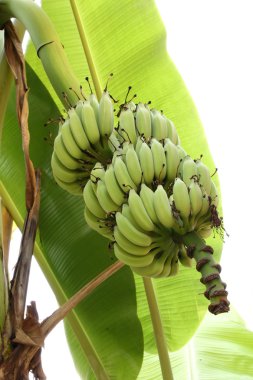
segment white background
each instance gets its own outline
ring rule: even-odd
[[[230,236],[225,242],[222,260],[222,278],[228,283],[229,298],[246,322],[248,327],[253,329],[253,307],[252,303],[253,283],[252,279],[253,255],[250,237],[252,233],[253,199],[252,147],[253,59],[252,51],[253,44],[252,0],[169,0],[156,0],[166,26],[168,35],[167,47],[169,52],[184,80],[194,100],[203,123],[215,163],[218,168],[222,191],[225,226]],[[72,362],[64,337],[62,324],[54,330],[46,340],[43,352],[43,366],[49,380],[68,379],[79,379]],[[49,315],[57,306],[55,299],[38,268],[34,263],[31,270],[30,286],[27,301],[36,300],[41,320]],[[13,256],[18,254],[18,246],[16,242]]]

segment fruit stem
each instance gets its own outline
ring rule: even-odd
[[[17,18],[24,26],[29,33],[38,55],[41,60],[47,75],[54,89],[63,105],[66,107],[66,97],[69,103],[75,105],[77,101],[77,95],[82,98],[79,81],[74,74],[68,60],[57,33],[51,21],[42,8],[41,8],[31,0],[0,0],[0,27],[11,18]]]
[[[229,311],[229,302],[227,299],[226,283],[222,282],[220,277],[221,267],[219,264],[214,261],[213,255],[213,248],[207,245],[204,239],[200,238],[195,232],[190,232],[182,237],[183,242],[187,248],[187,253],[190,258],[194,258],[196,261],[196,269],[201,272],[202,276],[200,280],[206,287],[206,291],[204,293],[205,297],[210,300],[210,304],[208,308],[211,313],[216,315],[222,313]]]
[[[84,26],[75,0],[70,0],[70,2],[75,20],[83,48],[89,68],[92,78],[93,83],[94,85],[97,98],[98,98],[99,101],[101,97],[103,92],[102,87],[100,83],[97,71],[94,62],[90,49],[88,41],[86,37]]]
[[[163,380],[173,380],[173,375],[171,366],[164,332],[161,319],[158,305],[152,281],[152,279],[147,277],[143,277],[144,286],[149,307],[153,328],[159,357]]]

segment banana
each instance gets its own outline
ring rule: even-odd
[[[167,194],[162,185],[159,185],[154,193],[154,207],[157,217],[159,221],[164,227],[168,228],[172,228],[174,224],[174,219],[170,203]]]
[[[210,217],[210,201],[209,197],[206,192],[202,190],[202,205],[201,209],[194,220],[198,222],[197,223],[196,227],[199,228],[202,223],[203,219],[205,221],[206,218]]]
[[[182,161],[182,174],[181,172],[180,174],[181,178],[188,187],[190,183],[191,183],[192,179],[197,180],[198,178],[198,173],[196,164],[193,159],[189,156],[186,156]],[[180,168],[179,167],[179,172],[180,172]]]
[[[83,128],[88,139],[90,143],[94,145],[98,143],[100,139],[100,133],[97,122],[95,113],[93,108],[90,103],[91,102],[85,101],[83,104],[82,110],[81,117]]]
[[[122,209],[121,212],[123,216],[127,218],[132,225],[138,230],[142,232],[144,234],[146,234],[146,231],[141,228],[136,221],[132,214],[129,206],[128,203],[126,203],[122,205]]]
[[[171,262],[171,266],[170,277],[173,276],[177,275],[179,270],[179,264],[178,253],[176,253],[172,258]],[[177,250],[178,252],[178,247]]]
[[[119,206],[113,202],[107,190],[106,186],[103,181],[99,180],[97,183],[96,190],[96,195],[100,205],[105,212],[107,213],[111,213],[119,210]]]
[[[186,223],[188,222],[188,218],[190,214],[191,209],[191,205],[187,186],[186,185],[180,178],[176,178],[173,187],[173,197],[175,204],[176,208],[180,213],[180,215]]]
[[[187,155],[186,151],[179,145],[176,146],[178,151],[180,160],[185,159],[183,158],[187,156]]]
[[[163,115],[164,119],[165,117],[167,128],[167,132],[168,136],[167,137],[176,145],[180,144],[179,143],[179,139],[174,123],[169,119]]]
[[[152,262],[148,265],[138,267],[132,265],[131,268],[134,272],[144,277],[158,277],[160,273],[161,273],[164,267],[164,263],[166,260],[166,255],[162,250],[161,252],[160,248],[152,252],[152,251],[149,253],[153,255],[153,259]]]
[[[179,152],[176,145],[169,139],[165,139],[164,150],[166,158],[166,173],[168,181],[171,182],[176,178],[178,169],[180,162],[180,157]]]
[[[203,227],[203,229],[200,225],[200,227],[197,231],[197,233],[201,238],[206,239],[210,236],[212,232],[212,228],[211,226],[207,227]]]
[[[84,155],[82,151],[75,140],[72,133],[70,129],[70,121],[71,120],[67,119],[66,120],[62,126],[61,127],[61,132],[62,140],[66,149],[72,157],[79,160],[84,158]]]
[[[210,172],[207,166],[200,160],[196,160],[196,164],[199,178],[199,182],[200,186],[204,189],[208,196],[210,195],[211,189],[211,179]]]
[[[141,146],[138,154],[141,167],[143,175],[143,182],[144,182],[148,185],[149,185],[153,182],[155,173],[154,170],[154,165],[153,158],[151,150],[147,144],[148,143],[143,142]]]
[[[142,103],[140,103],[137,105],[136,116],[136,127],[140,136],[142,136],[146,139],[149,139],[151,136],[151,116],[149,108]]]
[[[105,221],[103,220],[98,219],[95,215],[91,213],[87,207],[85,207],[84,216],[86,221],[90,228],[96,231],[101,235],[113,241],[114,240],[112,231],[110,229],[107,225],[106,227]]]
[[[137,190],[137,188],[135,184],[131,178],[129,173],[127,167],[120,156],[116,156],[113,165],[115,176],[120,187],[125,193],[127,193],[132,189]]]
[[[116,223],[119,230],[124,236],[134,244],[139,245],[137,246],[147,247],[151,245],[152,241],[151,237],[148,235],[142,232],[133,225],[129,220],[129,219],[122,215],[122,213],[118,212],[116,214]]]
[[[73,195],[82,195],[83,191],[83,188],[85,183],[85,181],[83,185],[79,184],[81,183],[75,182],[71,183],[67,183],[63,181],[62,181],[56,177],[54,177],[55,182],[64,190],[68,192]]]
[[[131,178],[137,187],[141,183],[142,177],[142,171],[138,157],[133,145],[131,144],[130,143],[126,152],[125,158],[125,162],[128,170],[128,172]]]
[[[219,198],[217,189],[213,181],[211,181],[210,198],[211,204],[215,205],[217,207],[219,203]]]
[[[53,175],[55,176],[62,181],[67,183],[71,183],[76,181],[80,179],[87,178],[89,177],[89,173],[86,171],[75,170],[71,170],[65,167],[60,161],[57,157],[55,153],[53,152],[51,160],[51,164]]]
[[[130,266],[139,267],[141,267],[149,265],[153,260],[153,255],[150,253],[147,254],[143,256],[132,255],[124,250],[116,243],[114,245],[114,252],[116,257],[121,261],[126,264]]]
[[[89,96],[88,101],[90,102],[91,108],[92,106],[96,119],[98,125],[99,122],[99,103],[96,97],[92,92]]]
[[[162,144],[157,140],[153,138],[151,141],[151,150],[153,158],[155,176],[159,183],[161,183],[165,177],[166,175],[166,158],[164,148]]]
[[[92,184],[91,180],[89,180],[84,188],[83,192],[83,196],[86,207],[88,208],[91,213],[95,215],[95,217],[100,218],[105,218],[106,216],[104,209],[101,207],[97,197],[92,186]]]
[[[111,134],[113,130],[114,118],[112,101],[107,91],[104,91],[103,93],[99,104],[98,115],[100,135],[107,138],[108,139]]]
[[[134,115],[132,111],[128,108],[126,107],[121,110],[119,118],[119,124],[120,134],[124,139],[125,141],[129,141],[130,143],[135,144],[137,139],[137,135],[136,132]]]
[[[87,151],[90,147],[90,143],[88,138],[85,132],[81,121],[78,116],[75,109],[71,108],[68,112],[70,129],[76,143],[82,151]]]
[[[160,278],[167,277],[170,275],[171,269],[171,264],[174,254],[177,253],[177,249],[178,250],[175,244],[171,238],[170,241],[164,253],[164,259],[163,268],[161,272],[155,277]]]
[[[80,120],[81,120],[81,118],[82,110],[84,102],[83,100],[80,100],[76,103],[75,108],[76,114],[77,114]]]
[[[114,154],[115,152],[120,150],[120,143],[116,135],[115,129],[110,136],[108,142],[108,146],[111,152]]]
[[[152,109],[151,112],[151,119],[152,137],[153,137],[160,141],[168,137],[167,134],[167,126],[166,121],[159,111]]]
[[[58,134],[54,141],[54,151],[57,157],[62,164],[69,169],[73,169],[73,170],[77,169],[81,169],[84,165],[82,161],[74,159],[68,152],[65,147],[63,143],[61,134],[62,133]]]
[[[181,264],[186,267],[192,267],[192,263],[193,261],[187,254],[187,253],[186,249],[184,245],[180,245],[178,256],[178,258]]]
[[[142,256],[147,255],[151,248],[151,246],[146,247],[142,247],[132,243],[123,235],[122,235],[117,226],[115,226],[113,234],[116,242],[120,248],[121,247],[124,250],[130,254],[138,256]]]
[[[104,181],[106,187],[110,197],[116,205],[120,206],[126,201],[125,194],[121,189],[117,181],[112,164],[111,163],[105,172],[103,181]]]
[[[99,181],[97,180],[103,180],[105,175],[105,170],[103,165],[99,162],[97,162],[94,166],[90,173],[90,178],[93,184],[95,184]]]
[[[135,190],[131,189],[129,193],[128,202],[132,216],[136,221],[139,226],[146,231],[152,231],[156,228],[152,221],[148,214],[140,197],[135,191]]]
[[[159,223],[158,218],[155,211],[154,204],[154,193],[149,187],[144,184],[141,185],[140,195],[141,199],[146,210],[150,218],[154,224],[158,224]]]
[[[197,181],[193,179],[189,185],[189,195],[191,207],[191,216],[195,217],[200,211],[202,207],[202,203],[203,197],[201,189]]]

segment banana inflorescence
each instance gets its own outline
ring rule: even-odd
[[[79,101],[76,106],[68,111],[68,117],[60,126],[58,135],[55,140],[52,158],[52,168],[55,180],[64,189],[74,194],[83,194],[85,205],[85,220],[90,227],[112,241],[116,257],[130,267],[137,274],[150,277],[166,277],[176,275],[179,269],[179,262],[185,266],[191,266],[193,257],[197,260],[195,256],[189,253],[185,237],[192,233],[196,234],[201,240],[211,235],[213,229],[223,229],[222,220],[218,214],[218,194],[208,168],[201,159],[193,160],[180,145],[180,141],[174,125],[162,112],[149,108],[148,104],[128,102],[120,106],[117,124],[114,128],[114,115],[112,99],[106,89],[99,103],[92,93],[88,100]],[[216,304],[218,295],[213,289],[205,293],[211,301],[214,293]],[[225,293],[219,288],[223,304]],[[226,308],[214,307],[221,312]],[[209,265],[207,260],[201,265]]]

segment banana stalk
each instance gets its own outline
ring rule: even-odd
[[[201,239],[195,232],[191,232],[181,237],[183,242],[187,248],[187,252],[189,257],[194,258],[196,262],[196,268],[202,275],[201,279],[200,281],[206,286],[206,290],[204,294],[207,299],[210,300],[210,304],[208,308],[211,313],[216,315],[222,313],[229,311],[229,302],[227,298],[226,284],[220,279],[221,266],[214,261],[213,255],[213,250],[211,246],[206,245],[205,240]]]

